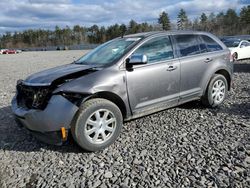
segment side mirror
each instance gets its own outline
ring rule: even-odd
[[[126,60],[127,65],[134,66],[132,65],[136,65],[147,64],[148,60],[147,56],[143,54],[133,54],[131,57]]]

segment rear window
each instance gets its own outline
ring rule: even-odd
[[[201,45],[206,45],[207,51],[209,52],[218,51],[223,49],[218,43],[208,36],[204,35],[201,35],[201,39],[202,38],[204,43]]]
[[[187,56],[191,55],[200,54],[200,50],[198,42],[198,36],[196,35],[175,35],[174,37],[176,41],[178,50],[180,54],[181,57]]]

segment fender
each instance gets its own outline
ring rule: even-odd
[[[127,91],[125,74],[125,70],[119,70],[119,68],[115,67],[109,67],[98,71],[78,78],[64,84],[55,90],[53,93],[65,93],[63,92],[81,94],[89,96],[100,96],[104,93],[108,94],[109,93],[119,97],[125,105],[126,109],[126,113],[125,114],[129,116],[131,113],[130,107],[127,95]],[[112,75],[112,77],[108,75],[108,74]]]
[[[229,69],[225,66],[220,66],[216,68],[211,71],[212,72],[214,73],[212,75],[209,70],[209,74],[214,76],[217,72],[222,71],[226,71],[228,74],[230,78],[230,82],[232,79],[232,75],[230,74],[230,70],[227,70]],[[205,80],[205,85],[204,85],[205,87],[203,89],[203,94],[201,95],[204,95],[211,79],[211,77],[209,77],[209,78]],[[228,90],[230,90],[230,84],[232,83],[228,83]],[[227,78],[226,78],[227,80],[229,79]]]

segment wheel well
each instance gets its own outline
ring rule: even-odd
[[[236,60],[238,59],[238,53],[236,52],[235,51],[232,55],[233,59]]]
[[[124,118],[126,118],[127,114],[126,109],[126,107],[122,99],[117,95],[111,92],[100,92],[96,93],[90,97],[90,99],[97,98],[101,98],[106,99],[112,102],[117,105],[120,110],[121,110],[123,117]]]
[[[230,90],[231,84],[231,79],[230,75],[226,70],[222,69],[220,71],[219,69],[216,73],[215,71],[215,74],[219,74],[223,75],[226,79],[228,84],[228,90]]]

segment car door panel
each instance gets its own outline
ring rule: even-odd
[[[250,43],[246,41],[242,41],[239,46],[238,48],[239,52],[239,58],[237,59],[245,59],[250,57]]]
[[[245,58],[250,58],[250,42],[246,48],[246,54]]]
[[[204,82],[207,82],[204,79],[207,73],[212,67],[214,63],[218,61],[221,57],[220,53],[216,53],[224,49],[220,45],[210,37],[206,35],[184,35],[175,37],[178,46],[180,58],[181,69],[180,98],[180,103],[182,103],[191,100],[196,99],[202,96],[204,92]]]
[[[165,101],[171,101],[171,103],[178,103],[179,93],[180,71],[180,65],[179,60],[171,60],[170,62],[166,62],[149,65],[138,67],[133,69],[133,71],[127,71],[127,77],[129,98],[131,106],[132,111],[144,110],[142,108],[149,108],[150,106],[159,104]],[[168,71],[169,67],[176,67],[176,69],[172,71]]]
[[[242,48],[242,57],[243,59],[250,58],[250,46],[246,46]]]
[[[181,68],[181,79],[180,94],[181,98],[189,97],[193,97],[201,94],[202,92],[202,79],[205,72],[205,71],[214,60],[212,56],[207,55],[205,58],[203,54],[201,55],[192,56],[181,59],[180,58]]]
[[[180,103],[183,103],[183,101],[187,101],[198,96],[202,93],[201,80],[206,68],[207,68],[209,63],[213,62],[213,58],[208,56],[204,57],[199,46],[199,41],[202,41],[201,40],[198,35],[194,35],[190,34],[188,35],[178,35],[174,36],[175,41],[177,46],[176,46],[179,56],[181,70],[180,71],[181,78],[180,87]],[[207,49],[206,48],[205,44],[202,46],[205,51]]]
[[[177,104],[179,99],[180,77],[180,63],[178,59],[174,59],[173,50],[170,39],[167,35],[163,37],[158,37],[151,39],[147,41],[135,50],[134,54],[145,54],[148,58],[148,63],[145,65],[138,65],[134,66],[131,70],[127,70],[126,74],[127,80],[127,88],[130,105],[131,109],[134,114],[139,113],[148,109],[163,105],[167,105],[169,103],[173,104],[173,103]]]

